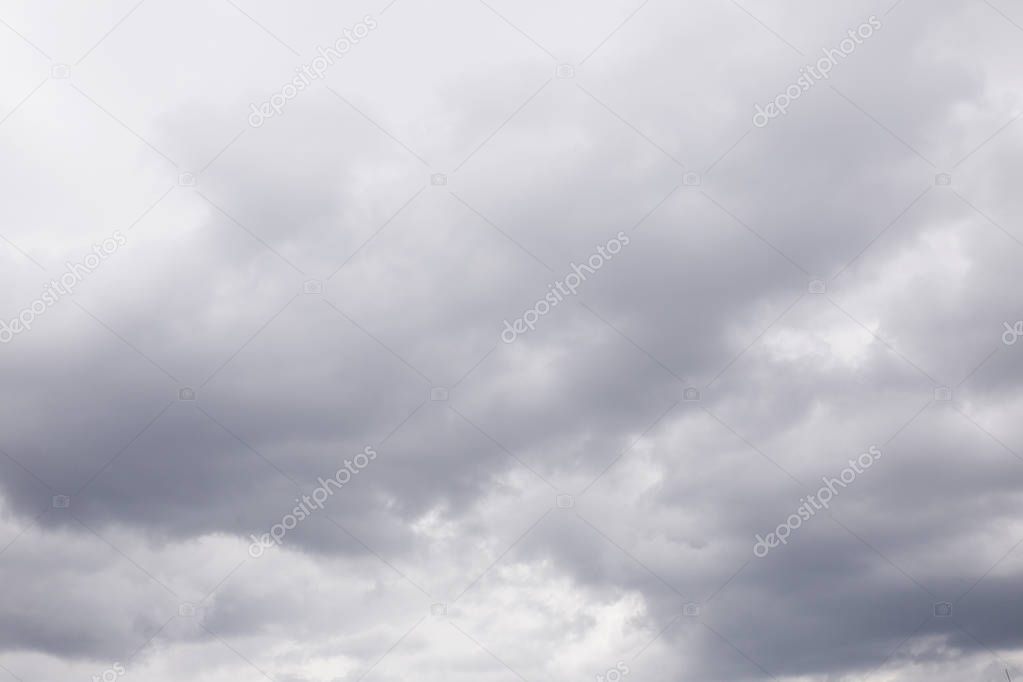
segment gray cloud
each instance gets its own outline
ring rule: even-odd
[[[1021,346],[1002,343],[1003,325],[1023,318],[1017,282],[1023,237],[1018,225],[1019,13],[1007,3],[848,3],[800,7],[778,3],[470,2],[283,7],[263,1],[171,5],[152,1],[95,8],[11,6],[1,11],[0,50],[10,65],[0,99],[3,186],[0,320],[9,321],[97,242],[121,229],[127,243],[0,350],[0,571],[0,674],[19,680],[91,678],[116,664],[145,679],[402,680],[545,680],[595,676],[626,663],[633,679],[998,679],[1019,674],[1019,522],[1023,436],[1017,424]],[[768,127],[753,127],[754,108],[784,91],[804,67],[873,14],[884,26]],[[851,458],[876,444],[884,456],[764,559],[753,555],[754,536],[770,532]],[[380,25],[264,126],[250,127],[249,113],[367,14]],[[512,344],[500,333],[621,230],[631,242]],[[259,557],[248,547],[367,445],[379,456]]]

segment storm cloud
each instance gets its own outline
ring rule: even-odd
[[[0,1],[0,182],[0,679],[275,680],[279,682],[494,680],[1001,680],[1023,674],[1023,427],[1023,224],[1023,7],[1007,0],[833,2],[609,0],[275,3],[264,0],[107,0],[86,5]],[[510,340],[501,332],[521,318],[532,328]],[[867,469],[855,463],[871,447],[881,454]]]

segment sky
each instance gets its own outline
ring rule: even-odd
[[[1018,0],[598,0],[357,0],[284,4],[267,0],[0,0],[0,682],[79,680],[342,682],[677,682],[989,682],[1023,679],[1023,227],[1023,4]]]

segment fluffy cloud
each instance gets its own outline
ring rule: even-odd
[[[744,3],[407,2],[287,7],[264,1],[110,3],[91,7],[0,2],[2,176],[0,321],[15,332],[0,347],[0,594],[0,677],[26,681],[128,675],[148,679],[324,681],[568,679],[625,673],[636,680],[999,679],[1018,673],[1023,432],[1017,424],[1023,363],[1002,333],[1023,316],[1017,281],[1023,249],[1019,225],[1020,12],[1005,2]],[[752,114],[872,15],[882,26],[767,126],[755,127]],[[872,445],[884,454],[763,559],[752,547]],[[621,230],[631,241],[511,344],[501,339],[504,322],[524,315]],[[260,126],[248,116],[369,15],[377,26]],[[126,240],[42,313],[30,305],[118,229]],[[368,446],[379,455],[313,510],[305,500]],[[288,532],[255,557],[249,545],[277,524]]]

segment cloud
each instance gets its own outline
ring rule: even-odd
[[[0,176],[10,196],[0,211],[0,321],[9,321],[96,243],[120,229],[127,243],[0,351],[0,568],[0,674],[19,680],[90,678],[117,664],[144,679],[400,680],[541,680],[604,675],[625,665],[633,679],[997,679],[1020,674],[1018,604],[1022,436],[1017,422],[1021,362],[1001,334],[1023,316],[1017,277],[1023,244],[1018,225],[1018,17],[1012,8],[957,0],[939,7],[903,2],[794,7],[780,3],[473,2],[282,6],[267,2],[169,5],[103,3],[86,17],[73,8],[8,7],[1,49],[11,65],[0,100]],[[883,27],[768,127],[753,126],[754,105],[774,99],[809,63],[873,14]],[[250,127],[251,104],[264,101],[367,14],[380,25],[264,126]],[[823,483],[872,445],[884,456],[764,558],[753,555],[755,536],[775,530]],[[500,331],[621,230],[631,243],[512,344]],[[259,557],[247,549],[366,446],[380,455]]]

